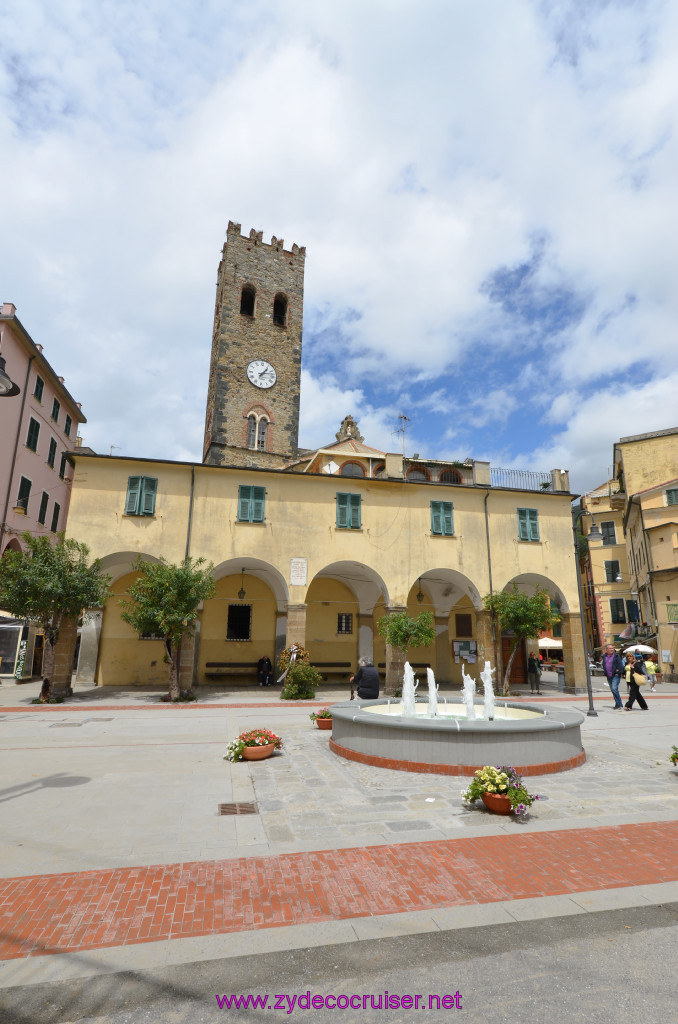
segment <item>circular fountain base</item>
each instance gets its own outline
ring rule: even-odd
[[[366,764],[403,771],[456,775],[471,775],[483,765],[511,765],[522,775],[540,775],[568,770],[584,763],[586,758],[581,740],[580,727],[585,717],[581,712],[497,701],[496,716],[492,721],[465,719],[465,705],[460,701],[448,701],[437,708],[444,717],[428,718],[423,714],[416,717],[402,717],[400,706],[382,698],[377,701],[348,701],[332,706],[332,736],[330,747],[337,755]]]

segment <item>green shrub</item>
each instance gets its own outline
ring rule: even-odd
[[[320,672],[312,665],[303,662],[294,664],[289,671],[283,688],[281,692],[281,699],[290,700],[314,699],[315,695],[315,690],[322,680]]]

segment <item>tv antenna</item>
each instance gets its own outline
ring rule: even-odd
[[[398,415],[398,419],[400,426],[396,428],[396,435],[402,434],[402,452],[404,458],[405,456],[405,441],[407,425],[410,421],[410,419],[402,413]]]

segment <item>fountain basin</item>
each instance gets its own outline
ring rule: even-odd
[[[450,717],[426,718],[426,702],[416,703],[423,710],[414,717],[403,716],[401,706],[386,698],[375,701],[346,701],[332,706],[332,737],[329,747],[339,756],[379,767],[416,772],[457,775],[471,775],[482,765],[511,765],[522,775],[548,774],[570,769],[584,763],[586,756],[582,745],[580,728],[585,716],[578,711],[497,701],[494,720],[467,720],[465,704],[460,700],[448,700],[438,705],[439,712]],[[482,705],[478,705],[475,713],[482,713]]]

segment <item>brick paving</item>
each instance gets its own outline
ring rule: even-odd
[[[678,880],[678,820],[514,835],[502,835],[256,857],[22,877],[0,881],[0,960],[189,937],[230,933],[282,926],[617,888]]]

